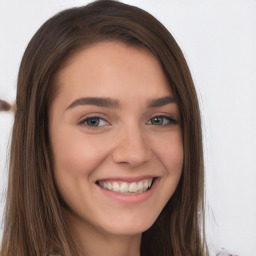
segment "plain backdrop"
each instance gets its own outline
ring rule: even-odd
[[[256,105],[255,101],[256,83],[256,1],[244,0],[204,0],[200,1],[164,0],[124,0],[123,2],[135,5],[148,11],[156,17],[166,26],[176,39],[183,51],[190,67],[200,101],[203,123],[206,175],[207,231],[208,242],[213,256],[223,247],[232,253],[241,256],[256,256],[256,134]],[[86,4],[90,1],[72,0],[0,0],[0,98],[13,102],[15,99],[16,83],[19,64],[26,46],[33,35],[43,22],[60,10],[70,7]],[[8,148],[13,119],[12,114],[0,113],[0,120],[0,221],[2,221],[5,193],[7,182]],[[0,239],[2,234],[2,225],[0,231]]]

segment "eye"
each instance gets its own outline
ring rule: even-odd
[[[152,118],[148,121],[147,120],[147,124],[162,126],[168,125],[171,124],[177,124],[177,121],[172,118],[168,116],[155,116]]]
[[[92,127],[99,127],[104,126],[110,124],[107,121],[100,117],[94,116],[96,117],[89,117],[80,122],[80,124],[81,124]]]

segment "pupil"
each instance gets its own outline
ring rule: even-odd
[[[163,124],[162,123],[162,118],[160,117],[157,117],[153,118],[153,123],[159,125]]]
[[[88,125],[95,126],[97,126],[99,123],[99,119],[97,118],[90,118],[88,121]]]

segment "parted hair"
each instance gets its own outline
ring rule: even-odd
[[[169,82],[171,88],[177,100],[180,113],[183,138],[184,160],[181,178],[174,193],[151,228],[142,234],[141,249],[141,256],[202,256],[208,255],[204,232],[204,177],[202,140],[200,114],[197,96],[191,75],[182,51],[169,31],[154,17],[142,9],[116,1],[106,0],[100,0],[84,6],[65,10],[57,14],[44,23],[30,41],[23,56],[18,75],[15,115],[10,153],[9,175],[4,222],[4,228],[0,256],[47,256],[54,253],[64,256],[74,256],[79,255],[79,249],[71,234],[64,217],[63,210],[54,179],[48,128],[48,112],[49,106],[58,92],[55,82],[56,75],[63,65],[72,55],[93,44],[105,41],[119,41],[131,46],[142,46],[148,48],[159,62]]]

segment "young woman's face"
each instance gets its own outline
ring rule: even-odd
[[[56,79],[56,85],[59,91],[50,108],[49,130],[54,162],[54,174],[58,191],[66,204],[74,225],[88,227],[103,232],[114,234],[138,234],[146,230],[152,225],[175,190],[181,175],[183,162],[183,146],[179,112],[178,107],[167,80],[157,60],[149,51],[141,47],[131,47],[119,42],[102,42],[83,50],[69,60],[67,64],[60,70]]]

